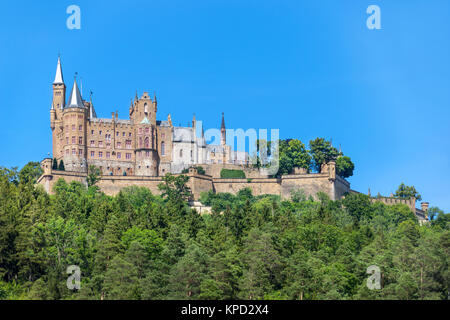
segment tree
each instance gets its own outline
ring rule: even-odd
[[[184,175],[174,176],[168,173],[163,177],[163,182],[158,185],[159,190],[162,192],[162,196],[170,202],[178,204],[188,200],[191,195],[191,191],[187,184],[189,177]]]
[[[29,183],[27,182],[35,183],[40,176],[42,175],[43,171],[41,167],[39,162],[29,162],[18,172],[19,180],[22,183]]]
[[[402,182],[395,193],[395,197],[406,199],[409,198],[415,198],[417,202],[418,201],[421,201],[422,199],[421,195],[418,193],[414,186],[407,186]]]
[[[63,171],[65,171],[64,161],[62,160],[61,159],[58,167],[58,170]]]
[[[88,169],[88,173],[87,178],[88,187],[94,186],[100,179],[101,173],[100,169],[94,165],[90,165]]]
[[[279,168],[278,175],[288,174],[292,173],[294,168],[303,168],[309,170],[311,163],[311,157],[306,149],[304,144],[300,140],[296,139],[289,139],[285,140],[279,140]]]
[[[310,148],[310,153],[312,157],[313,162],[312,166],[316,171],[320,173],[322,164],[325,164],[332,160],[336,160],[340,154],[338,150],[332,146],[330,141],[328,141],[323,138],[316,138],[315,140],[311,140],[309,144]]]
[[[336,159],[336,173],[343,178],[347,178],[353,176],[354,164],[348,156],[341,156]]]
[[[53,162],[52,167],[53,170],[57,170],[58,168],[58,163],[56,158],[53,158]]]

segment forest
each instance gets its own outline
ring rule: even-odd
[[[299,190],[294,191],[290,201],[273,195],[255,196],[246,188],[235,195],[207,193],[201,195],[201,201],[212,208],[212,215],[200,215],[188,206],[190,191],[186,184],[188,177],[166,175],[160,187],[161,195],[154,195],[146,188],[132,187],[124,189],[116,196],[107,196],[95,186],[95,178],[88,188],[80,183],[58,180],[51,196],[34,183],[41,172],[38,163],[30,162],[20,170],[0,168],[0,299],[95,299],[142,299],[146,300],[179,299],[319,300],[324,299],[356,300],[361,299],[448,299],[450,288],[449,260],[450,234],[450,217],[437,208],[430,208],[430,212],[437,213],[429,223],[421,226],[406,205],[387,206],[378,202],[372,203],[367,195],[350,194],[335,202],[320,192],[315,200]],[[80,289],[69,289],[67,267],[77,265],[82,273]],[[381,289],[369,289],[367,267],[377,265],[381,272]]]

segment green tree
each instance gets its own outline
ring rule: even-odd
[[[88,169],[87,181],[88,187],[94,186],[100,179],[101,173],[100,169],[94,165],[90,165]]]
[[[53,158],[52,167],[53,170],[57,170],[58,168],[58,163],[56,158]]]
[[[343,178],[347,178],[352,176],[353,174],[354,168],[354,164],[348,156],[341,156],[336,159],[336,173]]]
[[[332,146],[330,141],[328,141],[323,138],[316,138],[315,140],[311,140],[309,144],[310,148],[310,152],[313,161],[312,165],[313,169],[320,173],[322,164],[325,164],[332,160],[336,160],[340,153],[336,148]]]
[[[417,201],[421,201],[422,199],[421,195],[418,193],[414,186],[408,186],[406,185],[402,182],[399,186],[394,195],[395,197],[402,198],[410,198],[414,197],[416,200]]]
[[[64,161],[61,159],[58,167],[58,170],[63,171],[65,171]]]

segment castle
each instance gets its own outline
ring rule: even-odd
[[[116,175],[143,176],[161,176],[167,173],[178,173],[192,165],[212,163],[221,163],[246,164],[248,160],[245,152],[232,151],[230,146],[226,145],[226,133],[224,117],[222,113],[221,136],[221,145],[207,145],[202,131],[202,135],[197,135],[197,123],[194,115],[191,127],[179,127],[173,126],[170,113],[167,120],[161,121],[156,119],[158,106],[156,96],[152,99],[146,91],[140,98],[136,95],[129,108],[129,120],[118,119],[118,112],[113,112],[111,118],[107,119],[97,117],[92,101],[85,101],[82,97],[75,78],[69,98],[66,104],[66,87],[63,77],[61,62],[58,57],[56,74],[53,84],[53,99],[50,111],[50,124],[52,132],[53,150],[53,157],[64,162],[67,171],[84,173],[91,164],[97,166],[103,174]]]
[[[316,197],[318,192],[324,192],[333,200],[340,199],[346,192],[356,192],[350,189],[350,183],[336,174],[336,165],[334,161],[324,164],[320,173],[309,173],[298,167],[293,173],[276,178],[272,178],[249,166],[249,156],[246,152],[233,150],[226,142],[226,130],[223,112],[220,131],[220,145],[207,144],[202,128],[197,128],[197,122],[194,115],[191,127],[173,126],[170,113],[165,121],[157,120],[157,100],[155,95],[152,99],[146,91],[141,97],[136,96],[129,106],[129,120],[118,119],[118,112],[112,112],[111,118],[98,118],[95,111],[91,98],[87,101],[83,99],[75,79],[68,99],[66,102],[66,86],[64,82],[60,57],[58,59],[56,73],[53,83],[53,98],[50,110],[50,125],[52,132],[53,159],[59,162],[63,161],[65,170],[58,170],[52,167],[52,158],[46,158],[41,163],[44,172],[38,181],[50,194],[53,190],[53,185],[60,177],[67,181],[79,181],[85,185],[89,166],[93,165],[100,169],[101,179],[97,184],[104,193],[112,195],[117,194],[122,188],[133,185],[148,187],[154,194],[159,194],[158,185],[166,173],[177,174],[187,171],[194,202],[199,198],[201,193],[207,191],[235,193],[244,188],[250,188],[254,195],[267,194],[275,194],[288,199],[293,191],[301,189],[308,196]],[[223,169],[239,169],[245,173],[245,179],[223,179],[220,174]],[[199,174],[195,166],[202,166],[206,174]],[[419,219],[425,219],[426,211],[422,213]],[[414,208],[414,204],[404,203]]]

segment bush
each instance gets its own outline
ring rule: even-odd
[[[243,170],[226,169],[222,169],[220,174],[221,178],[226,179],[244,179],[246,178],[245,174]]]

